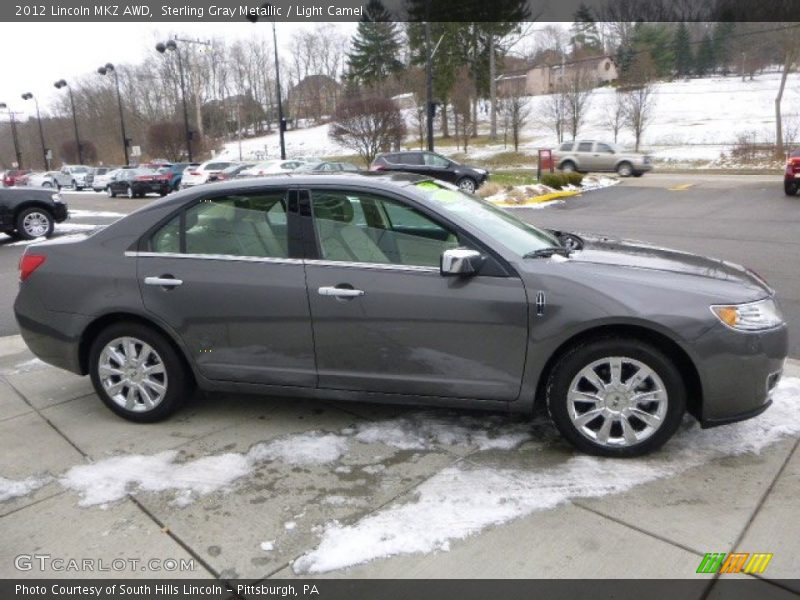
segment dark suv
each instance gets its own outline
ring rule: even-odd
[[[385,153],[377,156],[370,166],[370,171],[400,171],[418,174],[431,177],[458,185],[462,191],[472,193],[486,181],[489,175],[486,170],[461,164],[435,153],[427,151],[410,151],[408,152]]]

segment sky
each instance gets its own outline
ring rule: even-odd
[[[260,30],[261,35],[271,36],[271,29],[268,23],[155,23],[42,23],[0,23],[0,57],[4,66],[4,75],[0,80],[0,102],[6,102],[12,110],[35,115],[33,101],[22,101],[21,94],[31,91],[38,99],[43,113],[60,93],[52,84],[59,79],[73,80],[94,72],[105,63],[121,64],[138,62],[149,52],[155,53],[154,45],[176,33],[179,37],[205,39],[222,37],[227,40],[247,39]],[[288,43],[294,31],[313,28],[315,23],[278,23],[278,45],[281,52],[288,52]],[[356,23],[339,23],[338,27],[348,36],[355,32]]]

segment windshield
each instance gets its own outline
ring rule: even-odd
[[[480,227],[485,233],[521,257],[537,250],[562,246],[557,238],[548,233],[522,221],[505,211],[481,199],[462,192],[456,187],[441,182],[425,181],[414,185],[440,208],[466,219]]]

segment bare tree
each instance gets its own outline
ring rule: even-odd
[[[626,126],[630,129],[634,136],[635,140],[635,151],[639,151],[642,135],[647,126],[649,125],[652,119],[656,100],[655,95],[655,89],[652,83],[646,82],[631,90],[625,92],[624,103],[624,119]]]
[[[455,123],[455,130],[457,145],[459,139],[461,139],[464,153],[468,151],[469,139],[473,132],[472,109],[472,99],[476,94],[476,89],[467,67],[462,67],[459,71],[452,93],[453,97],[452,104]]]
[[[563,88],[567,109],[567,120],[573,140],[577,137],[578,132],[585,118],[590,99],[594,91],[594,83],[588,70],[583,63],[578,63],[564,75]]]
[[[500,100],[500,111],[503,117],[503,122],[506,129],[506,137],[510,131],[515,153],[519,151],[519,144],[521,136],[521,132],[528,122],[530,115],[530,106],[527,98],[519,88],[514,88],[505,96]]]
[[[182,124],[178,122],[166,121],[161,121],[151,125],[147,130],[148,153],[153,157],[163,157],[169,160],[179,160],[185,148],[184,129]]]
[[[625,97],[623,93],[615,92],[612,99],[608,100],[604,105],[601,126],[613,131],[614,143],[618,143],[618,135],[624,125],[625,119]]]
[[[542,125],[553,130],[559,143],[563,142],[568,120],[568,102],[566,90],[562,84],[558,84],[550,95],[548,95],[543,103],[542,111],[539,120]]]
[[[399,110],[393,101],[385,98],[373,97],[369,98],[359,98],[341,102],[334,114],[334,120],[330,127],[329,138],[355,151],[369,164],[380,151],[399,146],[406,133],[405,123]]]

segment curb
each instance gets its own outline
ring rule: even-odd
[[[565,191],[557,191],[525,199],[519,202],[507,201],[489,201],[493,204],[500,207],[518,207],[534,205],[554,200],[578,195],[584,192],[582,190],[569,190]]]

